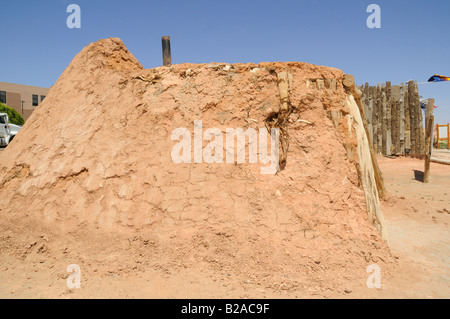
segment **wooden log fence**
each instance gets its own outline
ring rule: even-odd
[[[397,85],[393,85],[389,82],[375,86],[371,86],[367,83],[359,88],[363,94],[361,99],[368,123],[368,130],[373,146],[374,151],[378,154],[399,156],[404,155],[416,157],[423,157],[426,155],[425,142],[425,136],[422,111],[420,105],[420,101],[417,82],[411,81],[406,84]]]

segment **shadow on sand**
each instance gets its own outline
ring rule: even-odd
[[[415,170],[414,171],[415,180],[422,182],[424,182],[424,173],[423,171]]]

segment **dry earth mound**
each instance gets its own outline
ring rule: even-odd
[[[233,276],[242,289],[292,292],[292,296],[303,293],[326,296],[366,287],[367,265],[378,263],[386,275],[394,265],[394,259],[376,229],[368,220],[364,195],[358,174],[358,158],[343,146],[357,142],[345,117],[335,126],[328,116],[331,110],[341,110],[345,115],[350,113],[343,102],[347,95],[342,84],[343,72],[337,69],[296,62],[289,63],[176,65],[145,70],[119,39],[105,39],[90,45],[77,55],[13,142],[0,156],[0,194],[1,264],[13,265],[15,260],[38,271],[49,271],[54,285],[65,285],[63,274],[67,265],[77,262],[90,282],[112,273],[121,278],[152,269],[168,277],[181,273],[204,274],[209,284],[223,287],[223,278]],[[291,74],[290,103],[293,108],[285,126],[289,135],[289,148],[286,167],[275,175],[261,175],[261,164],[174,163],[170,155],[177,141],[170,139],[175,128],[185,128],[194,133],[194,121],[202,120],[203,129],[218,128],[225,134],[226,128],[263,128],[280,106],[280,95],[277,76],[281,71]],[[190,286],[187,275],[182,285]],[[232,290],[226,290],[225,296],[233,296]]]

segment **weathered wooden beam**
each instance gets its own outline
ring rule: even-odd
[[[373,150],[375,150],[375,144],[377,133],[377,128],[376,109],[375,111],[376,105],[376,91],[375,87],[371,86],[369,89],[369,97],[370,95],[369,102],[369,108],[371,111],[371,117],[372,129],[371,140]]]
[[[434,99],[429,99],[426,110],[426,130],[425,128],[426,133],[425,138],[425,158],[424,179],[424,183],[429,183],[430,169],[430,165],[432,149],[432,136],[434,128],[434,118],[433,114],[434,104]]]
[[[420,157],[423,157],[425,154],[425,138],[423,120],[422,110],[420,106],[420,94],[419,96],[417,81],[415,81],[414,85],[415,89],[415,93],[416,103],[418,111],[418,134],[420,143],[420,147],[419,151],[420,153]]]
[[[410,117],[411,137],[410,136],[411,144],[411,155],[413,156],[417,156],[419,152],[420,147],[420,143],[417,132],[418,132],[418,128],[417,127],[418,123],[417,118],[417,109],[415,93],[414,82],[410,81],[408,84],[409,109],[410,113]]]
[[[163,37],[162,38],[162,45],[163,61],[163,65],[166,66],[170,66],[171,64],[171,55],[170,38],[169,36],[165,36]]]
[[[289,85],[290,81],[289,80],[289,76],[287,72],[281,72],[277,74],[278,80],[278,85],[280,96],[280,103],[281,101],[280,108],[280,113],[288,111],[289,107]]]
[[[400,153],[400,97],[400,87],[398,86],[393,86],[392,89],[392,97],[393,101],[392,108],[392,154],[395,155],[399,155]]]
[[[377,153],[381,154],[382,152],[382,103],[381,84],[379,83],[377,87],[377,137]]]
[[[340,122],[342,118],[342,114],[341,110],[331,110],[329,114],[330,119],[331,119],[336,130],[338,130]]]
[[[390,155],[392,154],[391,150],[392,146],[392,92],[391,83],[389,80],[386,84],[386,108],[385,112],[386,132],[386,148],[385,155]]]
[[[363,94],[362,102],[364,106],[364,109],[368,126],[369,126],[369,130],[371,130],[371,111],[369,108],[369,86],[367,82],[366,82],[364,86],[361,87]]]
[[[357,142],[356,151],[358,158],[358,168],[360,179],[365,196],[366,206],[369,221],[378,230],[382,238],[388,242],[388,236],[381,207],[379,200],[380,196],[375,175],[376,168],[375,167],[376,160],[372,159],[371,151],[372,147],[367,137],[367,131],[364,125],[363,115],[361,112],[363,109],[362,105],[358,105],[352,93],[348,95],[345,101],[350,112],[350,118],[352,122],[351,127],[354,128]],[[347,152],[348,156],[352,156],[352,154]]]
[[[430,169],[431,153],[432,139],[431,141],[433,131],[434,121],[434,116],[431,116],[427,118],[426,123],[427,128],[426,126],[425,148],[426,146],[425,157],[424,178],[424,183],[429,183]]]
[[[370,138],[366,117],[364,112],[364,108],[361,101],[362,93],[356,86],[354,77],[351,75],[345,75],[344,77],[343,84],[353,96],[358,107],[361,115],[362,121],[368,142],[369,146],[370,155],[373,167],[375,180],[379,198],[384,198],[386,194],[385,186],[383,177],[380,169],[378,163],[374,150],[372,146],[373,144]]]
[[[409,100],[408,86],[404,86],[404,91],[405,97],[404,95],[405,113],[405,153],[407,150],[409,154],[411,151],[411,121],[410,117]]]
[[[387,101],[386,88],[386,84],[382,84],[381,89],[381,95],[382,93],[381,100],[381,115],[380,119],[381,121],[382,141],[382,146],[381,153],[384,155],[388,155],[387,152],[386,148],[387,144],[387,137],[386,112],[387,107],[386,105]]]
[[[425,118],[428,118],[433,115],[434,107],[433,108],[435,101],[435,100],[431,98],[429,100],[428,98],[428,103],[426,108],[425,111]]]
[[[324,79],[317,79],[317,87],[320,91],[321,90],[325,88],[325,83]]]
[[[399,119],[399,149],[400,155],[405,155],[405,142],[406,138],[405,127],[405,90],[403,82],[400,86],[400,98]]]

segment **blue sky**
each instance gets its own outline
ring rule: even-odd
[[[54,83],[76,54],[85,46],[99,39],[110,37],[120,37],[135,56],[148,69],[162,64],[161,36],[170,35],[172,40],[172,63],[188,63],[229,62],[300,61],[339,68],[355,76],[358,83],[368,82],[372,85],[388,81],[397,84],[413,79],[423,83],[434,73],[450,76],[450,0],[372,0],[368,1],[354,0],[284,0],[274,1],[262,0],[218,1],[208,0],[175,1],[131,0],[127,1],[109,0],[43,0],[39,1],[18,0],[14,1],[2,1],[0,27],[1,48],[0,53],[0,81],[48,87]],[[420,85],[420,94],[425,98],[434,97],[439,108],[435,110],[436,123],[442,124],[450,122],[450,82]],[[381,29],[369,29],[365,23],[369,14],[365,11],[371,2],[381,6]],[[71,2],[81,7],[81,29],[69,29],[66,25],[67,14],[66,9]]]

